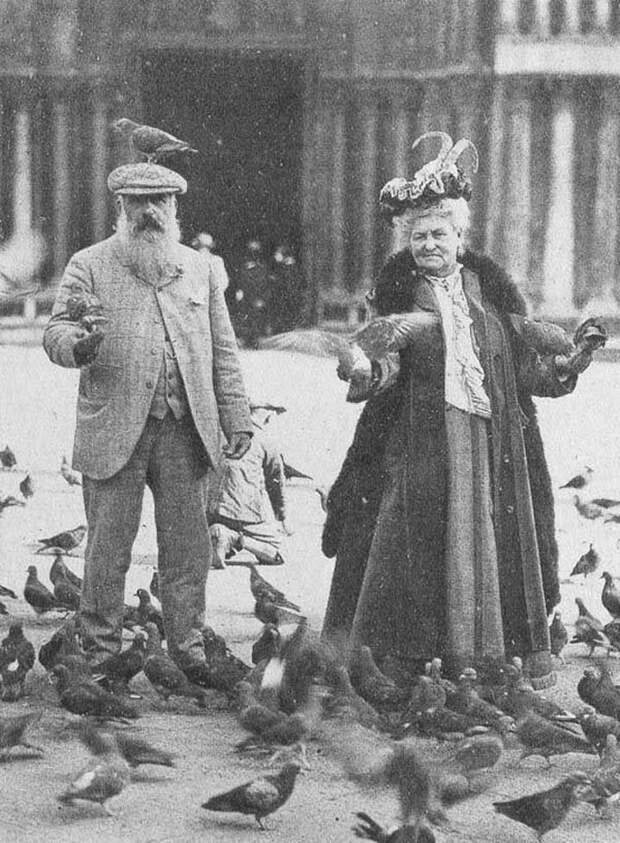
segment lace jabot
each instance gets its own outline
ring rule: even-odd
[[[484,372],[474,346],[472,323],[467,300],[464,293],[461,272],[462,266],[457,264],[457,268],[450,276],[442,277],[425,275],[435,294],[440,310],[445,347],[445,398],[447,403],[467,412],[486,418],[490,418],[491,410],[489,398],[483,386]]]

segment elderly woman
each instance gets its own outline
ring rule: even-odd
[[[552,493],[532,396],[560,397],[570,392],[592,356],[582,354],[577,365],[565,357],[543,356],[525,344],[509,317],[527,311],[523,297],[506,273],[493,262],[462,247],[468,223],[471,183],[456,162],[470,142],[455,144],[440,132],[442,140],[442,152],[409,182],[396,178],[382,189],[380,200],[386,218],[400,226],[409,245],[386,263],[371,297],[378,315],[409,312],[431,315],[399,354],[395,370],[384,383],[382,365],[374,365],[375,381],[341,471],[329,495],[323,542],[324,554],[337,557],[324,626],[325,637],[347,637],[353,660],[360,645],[368,645],[383,669],[412,674],[433,656],[440,656],[451,673],[515,655],[527,658],[530,673],[540,686],[552,681],[547,614],[560,601]]]

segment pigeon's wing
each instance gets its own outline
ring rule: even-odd
[[[258,810],[269,810],[280,797],[279,791],[275,783],[270,781],[268,777],[259,778],[249,783],[245,788],[245,795],[248,805],[253,807]]]
[[[436,314],[423,311],[417,311],[412,313],[396,314],[374,318],[354,335],[354,340],[370,360],[377,360],[383,358],[386,354],[404,349],[418,335],[439,324],[439,320]]]
[[[283,351],[290,351],[320,357],[339,357],[341,353],[348,351],[350,347],[348,335],[313,329],[299,329],[263,338],[260,342],[260,348]]]
[[[590,502],[606,509],[614,508],[620,506],[620,500],[605,498],[594,498]]]
[[[522,315],[516,314],[510,314],[509,319],[516,333],[520,336],[524,343],[542,355],[556,354],[561,355],[568,355],[575,350],[571,339],[564,329],[554,323],[530,319]]]

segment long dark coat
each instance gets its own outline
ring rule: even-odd
[[[349,634],[367,568],[379,586],[360,610],[376,615],[368,620],[377,632],[370,643],[378,659],[389,654],[402,658],[441,655],[441,628],[445,610],[445,587],[443,581],[447,492],[443,340],[439,329],[401,354],[401,370],[398,383],[367,401],[340,473],[330,492],[322,545],[325,556],[337,556],[324,627],[325,634]],[[504,635],[507,651],[522,655],[549,650],[546,614],[560,601],[552,491],[532,395],[556,397],[573,391],[575,379],[562,383],[556,377],[552,361],[525,347],[507,319],[508,313],[526,314],[525,301],[506,273],[491,260],[467,251],[462,259],[464,286],[492,409],[490,428],[490,465]],[[411,463],[407,505],[409,544],[400,559],[374,559],[369,555],[388,475],[385,459],[385,446],[403,410],[408,413],[407,449]],[[392,257],[381,273],[375,292],[375,302],[379,315],[420,309],[437,311],[436,300],[427,283],[418,274],[409,249]],[[407,566],[406,555],[414,560],[412,568]]]

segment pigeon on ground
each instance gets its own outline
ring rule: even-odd
[[[60,471],[61,475],[70,486],[82,486],[80,474],[71,468],[65,455],[63,455],[61,460]]]
[[[578,720],[587,739],[598,752],[601,753],[606,744],[607,736],[611,734],[620,739],[620,721],[613,717],[597,713],[593,706],[588,705],[578,714]]]
[[[37,540],[43,547],[38,549],[37,554],[48,548],[59,548],[64,551],[68,552],[76,548],[82,541],[86,534],[88,528],[84,525],[79,525],[71,530],[64,531],[47,538]]]
[[[165,632],[163,618],[161,611],[152,603],[149,592],[144,587],[137,590],[134,596],[138,597],[139,603],[137,610],[138,623],[145,628],[148,623],[154,623],[157,627],[160,637],[165,640]]]
[[[114,734],[119,753],[132,769],[144,764],[171,767],[175,766],[173,755],[150,745],[147,741],[118,729]],[[89,723],[80,723],[79,737],[93,755],[106,754],[106,743],[101,732],[97,730]]]
[[[0,716],[0,758],[6,758],[12,747],[19,746],[34,750],[42,756],[44,751],[39,747],[35,746],[24,739],[24,734],[26,730],[31,724],[40,719],[42,712],[38,711],[14,716]]]
[[[565,709],[553,701],[546,698],[533,689],[514,665],[508,663],[505,667],[506,684],[504,689],[497,701],[497,705],[505,712],[516,718],[521,717],[530,712],[534,712],[548,720],[559,721],[576,721],[575,715]]]
[[[25,501],[17,499],[12,495],[8,495],[1,499],[0,500],[0,513],[5,509],[9,507],[20,506],[22,507],[25,506]]]
[[[223,637],[218,635],[209,627],[205,627],[201,633],[205,656],[205,660],[198,662],[192,660],[187,664],[180,663],[186,675],[191,682],[201,687],[218,691],[224,693],[231,702],[234,698],[236,685],[248,676],[251,669],[229,649]],[[187,643],[192,647],[192,641]]]
[[[135,634],[130,646],[117,654],[111,655],[98,666],[98,671],[105,675],[113,690],[125,692],[128,690],[128,684],[143,668],[146,656],[146,636],[139,630]]]
[[[609,572],[604,571],[601,577],[605,582],[601,596],[601,600],[604,606],[614,619],[620,618],[620,591],[615,584],[613,576]]]
[[[594,754],[595,750],[585,738],[569,728],[552,722],[534,712],[530,712],[516,722],[515,732],[524,748],[520,757],[522,759],[529,756],[540,756],[546,759],[548,763],[551,756],[575,752]]]
[[[146,657],[143,668],[145,674],[159,695],[166,701],[172,696],[177,696],[195,699],[201,707],[205,707],[205,689],[191,682],[186,675],[163,649],[161,645],[161,637],[157,625],[152,622],[147,622],[146,629],[148,636]]]
[[[579,794],[579,800],[593,804],[601,818],[606,816],[611,805],[617,801],[620,795],[620,758],[617,745],[617,737],[612,734],[608,734],[601,758],[601,765],[595,772],[590,775],[591,785]]]
[[[368,729],[378,729],[381,724],[381,717],[371,704],[358,694],[351,682],[347,666],[341,665],[336,668],[331,675],[331,687],[323,701],[323,713],[326,718],[339,720],[345,723],[357,723]]]
[[[238,717],[240,725],[251,735],[239,743],[236,749],[245,750],[258,746],[271,749],[275,746],[288,746],[299,743],[309,737],[311,726],[302,713],[289,715],[277,709],[277,702],[271,707],[256,697],[254,689],[250,683],[243,681],[238,684],[237,690],[240,709]]]
[[[556,610],[549,628],[550,644],[551,653],[558,658],[564,664],[564,659],[562,655],[562,651],[567,643],[569,638],[567,630],[563,623],[560,611]]]
[[[3,701],[13,702],[21,698],[24,694],[25,679],[35,662],[35,651],[33,645],[25,636],[23,632],[23,626],[21,622],[15,622],[10,625],[8,634],[2,641],[0,645],[0,655],[1,697]]]
[[[580,791],[584,791],[592,784],[590,779],[584,772],[576,771],[563,779],[552,788],[537,792],[513,800],[493,802],[496,811],[533,829],[539,840],[547,832],[558,827],[565,818],[569,810],[577,801]]]
[[[292,794],[297,776],[300,770],[300,765],[296,763],[284,764],[279,773],[272,775],[266,775],[248,782],[225,792],[212,797],[201,806],[208,810],[222,812],[239,813],[253,815],[261,829],[264,829],[263,819],[283,806]]]
[[[66,656],[83,656],[84,655],[77,641],[78,619],[75,615],[68,618],[65,622],[51,637],[48,641],[41,645],[38,656],[39,661],[46,670],[49,671]]]
[[[573,500],[574,504],[579,514],[584,518],[591,520],[601,519],[606,520],[608,519],[608,513],[605,508],[591,501],[583,501],[578,494],[573,494]]]
[[[293,623],[301,623],[306,617],[299,612],[285,607],[275,602],[266,595],[263,595],[256,600],[254,608],[254,614],[256,618],[264,624],[269,624],[277,626]]]
[[[311,481],[314,479],[310,476],[289,464],[284,458],[281,454],[281,459],[283,467],[285,479],[287,480],[296,479],[306,479]]]
[[[258,572],[255,564],[251,563],[246,563],[250,570],[250,586],[253,597],[257,601],[261,598],[266,598],[281,607],[289,609],[296,612],[301,612],[300,606],[288,600],[285,594],[270,583]]]
[[[63,574],[57,573],[53,593],[59,607],[62,607],[75,612],[79,610],[80,604],[80,589],[71,583]]]
[[[606,648],[607,650],[611,649],[611,645],[603,630],[603,626],[602,622],[589,612],[581,598],[574,598],[579,610],[579,615],[575,623],[574,632],[574,636],[569,643],[585,643],[589,648],[588,656],[591,656],[597,646]]]
[[[105,804],[107,800],[121,793],[124,788],[130,781],[130,768],[127,762],[120,753],[115,737],[107,733],[101,733],[100,738],[102,749],[82,770],[66,791],[57,798],[63,803],[71,804],[76,800],[84,800],[99,803],[109,812]]]
[[[266,623],[263,628],[259,637],[253,645],[251,653],[252,663],[256,665],[278,654],[281,646],[281,635],[277,624],[270,623]]]
[[[444,740],[458,735],[464,737],[473,729],[480,730],[489,728],[479,726],[475,720],[464,714],[459,713],[450,708],[438,706],[418,712],[410,721],[404,721],[394,737],[398,739],[411,733],[412,729],[416,733]]]
[[[456,693],[448,697],[447,706],[459,713],[465,715],[480,725],[494,728],[501,732],[506,728],[508,720],[505,712],[480,697],[475,687],[477,679],[477,672],[472,668],[466,668],[459,678]]]
[[[446,690],[443,685],[430,676],[431,664],[428,662],[428,672],[418,677],[411,688],[409,699],[402,719],[404,723],[415,721],[418,715],[422,712],[431,709],[442,708],[445,706],[447,697]]]
[[[594,707],[598,713],[613,717],[620,720],[620,689],[614,685],[608,669],[604,664],[600,663],[596,666],[585,668],[583,677],[578,681],[577,690],[580,697],[585,703]]]
[[[406,703],[409,695],[406,690],[398,686],[395,682],[380,671],[373,658],[370,648],[366,646],[361,646],[353,658],[349,670],[352,683],[359,694],[374,707],[381,710],[398,708]]]
[[[135,719],[139,716],[134,707],[104,690],[89,676],[76,672],[71,672],[66,664],[56,664],[52,669],[51,673],[54,678],[61,705],[73,714],[90,715],[103,719],[119,718],[124,719]]]
[[[313,681],[327,682],[341,661],[316,631],[309,628],[307,622],[304,618],[297,626],[292,634],[282,640],[278,655],[283,660],[284,666],[282,682],[279,695],[281,708],[285,711],[291,713],[306,702],[309,687]]]
[[[570,478],[566,483],[562,484],[559,488],[582,489],[592,480],[593,470],[590,466],[585,466],[582,471]]]
[[[574,576],[582,574],[586,577],[597,569],[600,563],[600,556],[591,543],[587,552],[581,555],[572,570],[570,576]]]
[[[160,598],[160,593],[159,574],[157,569],[153,569],[153,574],[149,586],[149,590],[152,596],[159,600]]]
[[[478,735],[466,738],[458,743],[450,757],[445,763],[463,773],[469,773],[480,770],[491,768],[497,764],[503,752],[503,741],[497,735]]]
[[[604,626],[603,631],[609,641],[612,648],[617,651],[620,651],[620,619],[618,619],[610,622]]]
[[[0,450],[0,462],[3,468],[10,469],[17,465],[16,457],[13,451],[7,444],[4,449]]]
[[[24,499],[28,499],[34,496],[34,484],[32,478],[32,476],[28,473],[22,480],[19,484],[19,489]]]
[[[131,150],[145,156],[148,163],[156,163],[170,156],[182,153],[197,153],[196,149],[192,148],[188,143],[158,128],[143,124],[139,124],[127,118],[121,118],[113,121],[112,128],[121,133],[129,142]]]
[[[365,812],[355,812],[359,821],[351,828],[356,837],[373,841],[377,843],[436,843],[436,837],[431,827],[427,824],[415,826],[407,824],[395,828],[385,829]]]
[[[13,599],[17,599],[17,594],[11,589],[0,584],[0,597],[7,597]]]
[[[57,549],[55,553],[55,557],[49,572],[49,578],[52,584],[56,585],[57,580],[62,577],[70,582],[76,589],[81,590],[83,582],[81,578],[71,571],[71,570],[64,561],[62,552]]]
[[[27,568],[28,574],[24,589],[24,598],[37,614],[42,614],[55,609],[62,609],[49,589],[39,581],[36,567],[32,565]]]

